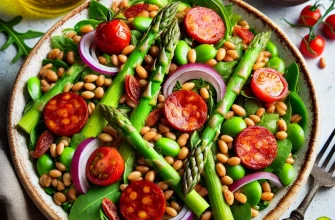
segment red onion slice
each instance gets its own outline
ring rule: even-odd
[[[88,138],[81,142],[76,149],[72,159],[70,172],[74,187],[75,187],[76,191],[80,193],[81,194],[85,194],[89,190],[90,186],[89,182],[86,176],[86,165],[89,158],[92,153],[99,147],[98,143],[98,139],[92,138]]]
[[[99,63],[94,50],[93,49],[94,53],[90,54],[90,49],[92,53],[92,51],[91,47],[94,46],[94,41],[95,31],[93,31],[89,33],[84,35],[81,40],[79,46],[79,53],[82,60],[93,70],[98,72],[102,74],[111,75],[115,75],[119,70],[119,68],[106,66]]]
[[[166,99],[172,92],[178,80],[181,84],[182,84],[189,80],[202,78],[205,81],[209,83],[215,88],[217,95],[217,101],[220,101],[224,96],[226,88],[226,86],[222,78],[215,70],[215,69],[205,64],[200,64],[196,63],[198,64],[187,64],[180,67],[165,81],[163,88],[163,94]]]
[[[192,220],[193,218],[193,214],[191,210],[185,205],[184,205],[182,209],[178,214],[178,215],[172,218],[169,218],[169,220]]]
[[[234,182],[229,186],[229,190],[233,192],[234,192],[243,186],[253,181],[261,179],[267,179],[271,181],[277,188],[282,188],[283,186],[278,177],[278,176],[272,173],[268,172],[258,172],[250,174],[249,174],[238,180]]]

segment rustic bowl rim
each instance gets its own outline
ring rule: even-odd
[[[317,97],[314,84],[311,78],[304,59],[300,52],[281,29],[270,19],[261,12],[255,8],[246,3],[241,0],[228,0],[243,9],[250,12],[271,27],[273,32],[276,32],[286,44],[295,57],[300,68],[305,73],[304,76],[309,86],[310,84],[310,91],[312,107],[312,111],[315,117],[311,124],[311,132],[310,140],[308,144],[309,148],[306,153],[305,157],[305,161],[300,170],[297,178],[293,184],[289,188],[284,197],[279,200],[276,207],[269,212],[263,219],[278,219],[285,212],[307,180],[315,160],[320,126],[320,116]],[[13,131],[16,125],[13,124],[11,120],[14,107],[14,92],[12,92],[9,103],[7,123],[7,130],[11,156],[18,176],[26,191],[35,204],[46,217],[50,219],[58,219],[60,218],[56,211],[43,201],[36,189],[34,185],[30,182],[29,177],[25,172],[23,165],[18,158],[18,152],[16,148]],[[28,64],[39,49],[45,40],[47,40],[58,27],[63,25],[68,20],[85,9],[88,8],[89,2],[87,2],[75,9],[61,19],[49,29],[41,39],[37,43],[28,56],[21,68],[15,80],[15,83],[12,91],[16,90],[18,80],[24,73]]]

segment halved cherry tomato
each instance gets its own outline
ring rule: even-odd
[[[51,144],[54,143],[54,138],[53,134],[49,131],[47,130],[43,132],[39,138],[35,148],[34,151],[31,152],[31,156],[34,158],[38,158],[44,154],[49,150]]]
[[[113,20],[101,23],[97,28],[96,30],[95,37],[95,41],[99,49],[105,53],[110,54],[119,54],[124,48],[130,44],[131,33],[129,27],[121,20],[117,19],[113,19]]]
[[[105,213],[109,220],[121,220],[118,213],[117,207],[110,199],[106,198],[104,198],[102,202],[102,206],[104,213]]]
[[[185,132],[191,132],[198,129],[202,127],[206,120],[207,116],[207,106],[204,100],[196,93],[192,91],[180,90],[169,95],[165,102],[164,111],[165,116],[168,121],[171,125],[171,126],[180,131]]]
[[[326,42],[325,42],[324,38],[318,35],[316,35],[314,39],[312,39],[309,43],[309,35],[306,35],[302,40],[300,46],[300,50],[304,56],[315,58],[321,55],[322,54],[325,47]]]
[[[120,211],[125,220],[141,220],[146,219],[150,220],[157,219],[162,219],[165,212],[166,203],[164,195],[162,191],[156,184],[149,181],[143,180],[138,181],[134,181],[122,192],[119,205]]]
[[[268,129],[261,126],[252,126],[245,129],[237,136],[235,144],[235,152],[237,156],[241,159],[241,163],[245,166],[250,169],[262,169],[268,166],[272,163],[276,156],[277,152],[277,146],[276,139],[272,133]]]
[[[234,31],[235,34],[242,38],[242,39],[245,44],[249,44],[253,39],[254,38],[254,34],[250,31],[247,29],[245,29],[241,27],[235,26],[233,31]]]
[[[284,77],[276,70],[272,68],[262,68],[254,72],[251,82],[251,88],[256,97],[265,102],[273,102],[281,100],[287,96],[288,92],[288,85]]]
[[[163,113],[163,109],[157,109],[151,112],[150,113],[147,118],[145,124],[146,122],[146,126],[152,127],[157,124],[158,120],[162,117]]]
[[[328,16],[324,23],[323,30],[325,34],[329,37],[333,39],[335,39],[335,14]]]
[[[217,42],[224,36],[225,30],[225,26],[220,16],[213,10],[208,8],[202,7],[195,7],[188,11],[185,17],[184,22],[187,32],[192,38],[201,43],[213,44]]]
[[[127,19],[136,17],[139,14],[143,11],[147,9],[150,6],[147,4],[138,4],[134,5],[130,7],[124,11],[124,14]]]
[[[93,183],[97,185],[104,186],[109,185],[113,183],[118,181],[121,177],[123,173],[125,165],[124,166],[124,161],[122,157],[116,149],[109,147],[100,147],[91,154],[86,165],[86,175],[89,180]]]
[[[130,99],[137,104],[140,97],[140,85],[139,83],[134,76],[130,75],[127,75],[125,81],[125,86],[126,92]]]
[[[316,5],[309,5],[304,8],[301,12],[299,19],[299,23],[303,24],[307,26],[312,26],[320,19],[321,15],[321,13],[318,7],[318,4],[314,4]]]
[[[70,92],[63,92],[51,98],[44,108],[43,113],[43,118],[46,125],[49,130],[53,133],[59,136],[70,136],[78,132],[82,129],[86,122],[88,118],[88,108],[86,103],[84,99],[80,95]]]

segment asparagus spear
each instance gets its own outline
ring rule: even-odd
[[[229,110],[234,101],[239,94],[250,75],[252,70],[252,67],[261,51],[264,49],[270,37],[271,32],[266,32],[257,34],[249,46],[244,55],[241,59],[233,75],[228,82],[224,98],[217,103],[216,108],[213,112],[206,126],[202,135],[200,146],[198,146],[193,150],[189,159],[186,165],[186,170],[184,174],[183,183],[183,190],[185,195],[190,192],[199,181],[200,179],[200,175],[204,168],[206,162],[208,151],[210,148],[210,144],[213,140],[217,132],[219,132],[219,128],[223,121],[225,116]]]
[[[159,93],[164,77],[164,74],[168,72],[169,66],[174,55],[174,51],[180,37],[180,31],[179,26],[177,20],[174,20],[162,38],[162,48],[160,52],[159,56],[155,63],[153,72],[151,72],[150,78],[147,87],[142,96],[137,107],[133,111],[130,118],[130,121],[133,125],[138,132],[144,125],[146,119],[156,102],[158,93]],[[123,142],[119,148],[119,151],[126,162],[126,168],[124,174],[124,181],[127,182],[127,178],[128,174],[132,171],[135,159],[134,155],[135,153],[133,149],[127,142]]]
[[[184,196],[183,191],[182,193],[181,177],[175,169],[168,164],[162,156],[155,151],[155,149],[150,146],[149,143],[144,140],[140,134],[134,127],[126,116],[116,109],[107,105],[99,104],[99,108],[102,114],[109,123],[118,130],[118,132],[122,133],[127,141],[136,149],[157,172],[161,177],[176,193],[195,214],[199,216],[209,207],[208,203],[194,190],[190,191],[188,195]]]
[[[42,112],[44,107],[49,100],[56,95],[62,92],[64,87],[67,83],[73,83],[74,81],[86,67],[87,66],[80,62],[76,62],[66,71],[61,79],[56,82],[55,86],[54,86],[46,93],[40,98],[36,100],[34,106],[25,114],[23,116],[19,122],[18,125],[25,131],[30,134],[31,131],[35,126],[41,119]]]
[[[176,13],[179,2],[168,5],[159,12],[154,18],[148,30],[129,57],[123,67],[117,75],[114,80],[112,85],[106,92],[100,103],[115,107],[118,103],[120,98],[124,91],[124,86],[125,76],[129,74],[132,75],[134,74],[134,68],[139,65],[143,62],[144,57],[155,40],[165,29],[171,22],[174,17]],[[102,130],[105,125],[106,127],[107,121],[103,117],[100,112],[98,106],[90,117],[85,126],[79,134],[87,137],[94,137],[98,135]]]

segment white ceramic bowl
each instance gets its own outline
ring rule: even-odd
[[[22,115],[24,107],[27,102],[27,97],[24,93],[26,90],[26,83],[29,78],[37,75],[41,67],[41,62],[47,55],[51,49],[50,42],[51,35],[60,35],[62,29],[74,26],[79,20],[87,19],[87,11],[88,3],[87,3],[74,10],[58,22],[43,36],[30,53],[17,76],[9,103],[8,122],[8,134],[12,158],[18,175],[28,194],[40,210],[50,219],[67,219],[67,215],[62,209],[54,203],[51,196],[47,195],[39,184],[39,180],[35,165],[29,156],[28,147],[28,136],[20,130],[18,130],[16,126]],[[235,4],[233,9],[249,22],[249,25],[256,28],[257,31],[273,30],[272,39],[278,47],[280,56],[284,59],[285,63],[289,64],[294,61],[298,63],[301,73],[299,80],[300,95],[307,107],[309,115],[308,124],[308,128],[306,132],[306,140],[303,149],[299,151],[298,156],[294,165],[298,172],[298,176],[292,185],[283,189],[278,193],[270,204],[268,208],[261,212],[257,219],[278,219],[289,206],[299,191],[301,187],[306,181],[314,162],[317,148],[319,129],[319,111],[314,86],[302,55],[279,27],[263,14],[243,1],[237,0],[230,0]]]

